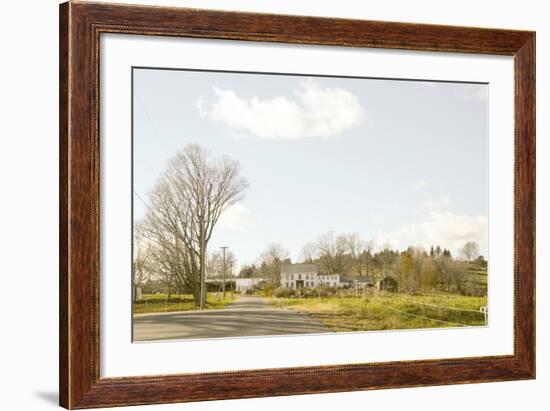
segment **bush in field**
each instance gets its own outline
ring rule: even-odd
[[[355,298],[356,296],[356,290],[351,288],[347,288],[349,289],[342,289],[338,290],[335,294],[339,297],[348,298]]]
[[[319,294],[317,290],[313,289],[305,288],[307,289],[301,289],[302,293],[301,293],[303,297],[310,298],[314,297],[319,296]]]
[[[334,288],[322,287],[324,288],[319,289],[318,287],[315,291],[315,295],[325,297],[334,296],[338,294],[338,291]]]
[[[275,287],[272,283],[268,283],[264,281],[261,281],[253,286],[251,294],[262,295],[267,297],[271,297],[275,288]]]
[[[363,295],[366,297],[371,297],[377,295],[378,291],[379,292],[376,288],[377,287],[368,287],[364,290]]]
[[[306,290],[302,288],[303,289],[296,289],[295,292],[295,296],[298,298],[304,298],[306,295]]]
[[[263,288],[263,294],[267,297],[271,297],[273,294],[276,288],[275,287],[273,284],[269,283],[270,284],[265,284]]]
[[[290,298],[295,296],[295,291],[292,289],[287,288],[283,287],[278,287],[280,288],[276,288],[273,292],[273,296],[279,298]]]

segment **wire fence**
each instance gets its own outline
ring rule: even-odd
[[[487,324],[488,313],[488,309],[486,306],[482,306],[477,310],[466,308],[454,307],[437,304],[418,301],[404,296],[398,297],[408,303],[424,307],[428,307],[440,310],[445,310],[457,312],[475,313],[483,316],[485,325]],[[390,307],[386,307],[391,311],[408,316],[422,319],[439,323],[449,324],[449,325],[465,327],[470,325],[454,321],[443,320],[423,315],[413,313]],[[415,294],[417,295],[433,297],[447,297],[447,296],[436,294]]]
[[[394,312],[412,317],[419,318],[425,320],[452,325],[455,326],[463,327],[467,327],[470,325],[465,324],[436,319],[429,317],[411,313],[400,310],[394,308],[388,307],[387,309]]]
[[[457,311],[467,312],[471,312],[479,314],[483,314],[480,310],[476,310],[463,308],[455,307],[444,306],[435,304],[421,302],[412,300],[405,297],[401,297],[408,302],[415,304],[433,307],[443,309]]]

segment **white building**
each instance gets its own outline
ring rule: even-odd
[[[349,282],[345,280],[344,279],[340,274],[320,274],[318,275],[319,283],[323,283],[323,286],[336,288],[337,287],[343,287],[349,285]]]
[[[373,277],[369,276],[363,276],[361,277],[356,277],[352,280],[353,282],[354,287],[365,288],[367,288],[374,287],[375,283]]]
[[[343,281],[341,274],[326,274],[320,273],[317,264],[286,264],[281,267],[281,286],[287,288],[293,289],[308,288],[315,288],[322,284],[323,286],[330,287],[343,287],[350,284],[346,281]]]
[[[332,288],[355,287],[361,288],[374,286],[374,281],[371,276],[347,278],[339,274],[333,274],[321,273],[316,264],[286,264],[281,267],[281,286],[287,288],[293,289],[308,288],[316,288],[321,285]]]
[[[295,289],[304,288],[313,288],[317,287],[319,280],[318,275],[319,273],[317,264],[285,264],[281,266],[281,286],[287,288]]]
[[[252,289],[257,285],[261,283],[266,281],[266,279],[264,278],[236,278],[235,281],[235,290],[238,292],[245,292]]]

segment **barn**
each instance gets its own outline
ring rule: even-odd
[[[380,291],[397,292],[398,290],[398,282],[394,278],[390,276],[386,276],[376,282],[376,289]]]

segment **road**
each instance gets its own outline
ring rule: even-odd
[[[152,340],[214,338],[313,333],[322,333],[331,332],[322,323],[306,315],[291,310],[272,307],[266,298],[255,296],[243,296],[223,309],[211,310],[144,314],[134,315],[134,341],[148,341]]]

